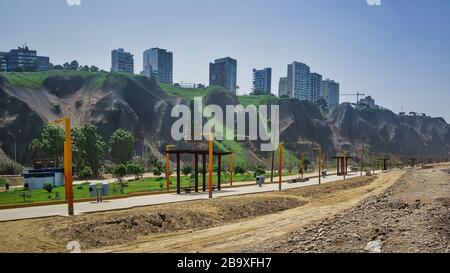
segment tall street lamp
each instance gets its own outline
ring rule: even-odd
[[[16,138],[18,134],[19,134],[23,131],[19,130],[15,133],[11,132],[11,131],[7,133],[13,138],[14,142],[14,159],[16,163],[17,161],[17,138]]]

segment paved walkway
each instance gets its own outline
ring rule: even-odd
[[[88,213],[112,210],[128,209],[130,208],[169,203],[188,201],[193,200],[208,199],[208,192],[200,192],[198,193],[193,193],[177,195],[176,193],[171,193],[152,195],[110,200],[105,201],[101,203],[93,202],[74,203],[74,209],[76,215]],[[55,216],[67,216],[67,204],[61,204],[59,205],[54,205],[9,209],[0,210],[0,221],[5,221],[44,217]],[[254,184],[252,185],[236,187],[223,187],[221,191],[213,191],[213,198],[238,195],[275,191],[278,191],[278,183],[272,184],[266,184],[261,187]],[[300,183],[292,183],[282,182],[282,189],[289,189],[303,187],[318,184],[318,178],[311,178],[308,182]],[[321,179],[322,183],[327,183],[335,181],[342,180],[342,176],[331,175]],[[360,175],[354,173],[346,176],[349,178]]]

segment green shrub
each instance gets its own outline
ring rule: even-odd
[[[21,173],[21,167],[19,164],[12,162],[4,162],[0,163],[0,175],[17,175]]]
[[[93,171],[90,166],[85,166],[79,173],[79,177],[82,179],[86,181],[93,176]]]
[[[43,189],[47,191],[47,193],[51,193],[54,187],[51,183],[44,183],[43,188]]]
[[[153,175],[158,176],[160,176],[162,173],[160,169],[155,167],[153,170]]]
[[[184,165],[181,170],[182,174],[184,175],[188,175],[192,173],[192,166],[188,165]]]

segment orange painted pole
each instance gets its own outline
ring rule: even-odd
[[[171,147],[176,147],[176,145],[166,145],[166,191],[169,192],[170,190],[170,156],[169,151]]]
[[[234,154],[232,153],[230,156],[230,167],[229,165],[230,171],[230,184],[232,187],[233,183],[233,158]]]
[[[212,134],[210,134],[209,139],[209,164],[208,168],[209,172],[208,182],[209,188],[209,198],[211,198],[213,197],[212,192],[212,182],[213,158],[213,139]]]
[[[281,184],[282,182],[282,169],[283,165],[282,161],[283,151],[283,145],[284,144],[280,143],[279,148],[280,152],[279,150],[279,189],[281,192],[282,188]]]
[[[321,159],[322,155],[321,148],[319,148],[318,162],[319,166],[318,165],[319,179],[319,186],[321,183]]]
[[[73,188],[73,184],[72,161],[72,153],[71,130],[71,125],[70,118],[66,117],[56,121],[56,123],[64,123],[65,131],[64,154],[64,165],[65,187],[65,193],[68,206],[68,215],[74,215],[74,211]]]
[[[301,178],[305,177],[304,176],[304,153],[301,153]]]

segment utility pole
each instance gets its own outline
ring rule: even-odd
[[[16,138],[18,134],[19,134],[23,131],[19,130],[14,134],[14,133],[10,131],[10,132],[7,133],[11,136],[12,136],[13,140],[14,140],[14,161],[17,162],[17,138]]]

